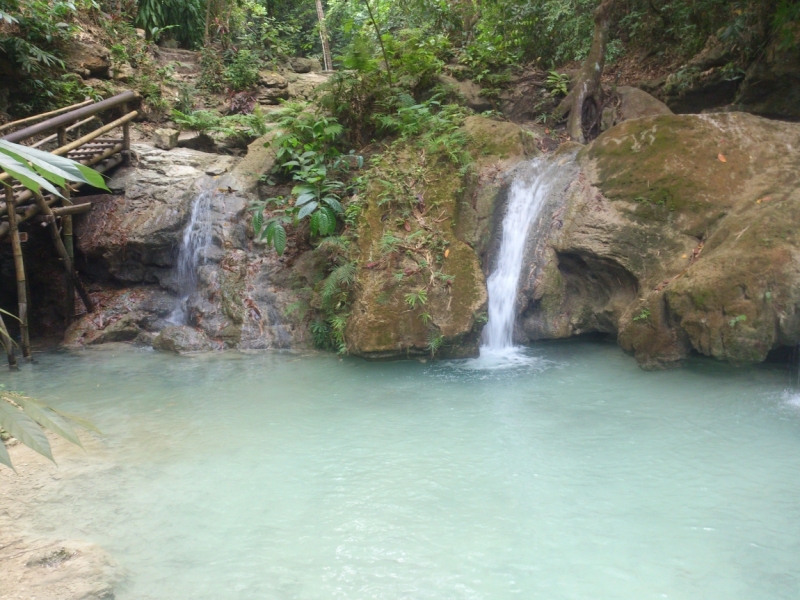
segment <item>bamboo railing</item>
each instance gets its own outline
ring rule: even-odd
[[[135,93],[129,91],[99,102],[86,101],[67,107],[0,126],[0,133],[22,126],[1,139],[42,149],[55,142],[56,147],[49,151],[54,155],[65,156],[103,173],[127,160],[130,149],[130,124],[139,114],[127,108],[138,98]],[[72,194],[82,184],[68,184],[62,192],[63,197],[34,193],[12,179],[7,173],[0,173],[0,183],[6,191],[0,202],[0,240],[10,235],[16,273],[21,350],[24,358],[31,359],[28,313],[29,306],[28,287],[19,225],[39,215],[44,219],[65,272],[66,286],[66,320],[69,325],[75,317],[75,290],[88,312],[94,312],[94,303],[74,269],[73,215],[91,211],[91,203],[72,202]],[[13,346],[4,323],[0,319],[0,343],[5,347],[11,369],[16,367]],[[98,128],[70,142],[69,134],[84,127],[95,120],[101,124]],[[97,116],[101,113],[121,108],[123,116],[106,124]],[[121,130],[121,137],[112,137],[115,130]]]

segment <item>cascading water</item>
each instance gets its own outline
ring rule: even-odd
[[[210,216],[211,207],[217,186],[215,180],[209,180],[203,184],[193,201],[189,220],[184,230],[178,255],[176,271],[180,301],[170,317],[171,322],[182,325],[187,324],[188,318],[187,302],[190,296],[197,288],[197,269],[206,261],[206,249],[210,246],[212,239],[212,220]]]
[[[489,318],[483,332],[482,356],[507,353],[514,348],[513,335],[516,313],[516,298],[529,231],[544,207],[560,166],[556,161],[541,158],[533,160],[523,172],[517,176],[510,188],[506,213],[502,226],[502,237],[495,269],[487,280],[489,303]]]

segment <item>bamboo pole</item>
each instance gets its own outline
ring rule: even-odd
[[[80,121],[69,127],[64,131],[69,132],[82,126],[85,125],[94,120],[100,120],[96,115],[94,115],[84,120]],[[32,148],[38,148],[43,145],[57,139],[59,133],[55,133],[35,143],[30,146]]]
[[[17,370],[18,367],[13,347],[13,342],[8,332],[1,314],[0,315],[0,340],[6,352],[10,370]]]
[[[59,115],[94,103],[90,98],[80,103],[52,111],[5,124],[0,127],[0,132],[20,125],[38,121],[45,118]]]
[[[51,154],[62,156],[79,147],[122,125],[131,121],[139,115],[138,111],[133,111],[120,118],[70,143],[53,150]],[[10,177],[6,172],[0,175],[0,181],[4,181]]]
[[[58,254],[64,264],[65,271],[72,281],[88,312],[94,312],[94,304],[79,278],[75,270],[59,233],[55,216],[41,194],[36,194],[35,198],[40,211],[48,218],[52,238]]]
[[[16,275],[18,304],[18,316],[20,323],[21,340],[23,357],[29,361],[32,357],[29,332],[28,315],[27,286],[23,256],[18,227],[18,221],[14,203],[13,192],[10,186],[5,185],[8,205],[13,208],[9,212],[9,224]]]
[[[73,222],[71,214],[66,214],[62,218],[63,228],[62,232],[64,245],[71,264],[74,265],[73,226]],[[75,291],[72,279],[69,275],[66,279],[66,301],[65,305],[66,325],[71,325],[75,314]],[[72,207],[73,205],[70,199],[70,187],[65,185],[63,193],[64,198],[63,203],[66,208]]]

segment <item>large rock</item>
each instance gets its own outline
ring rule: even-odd
[[[87,37],[77,36],[67,41],[63,49],[64,61],[66,68],[71,71],[77,73],[86,78],[93,76],[95,77],[108,78],[111,65],[110,53],[108,49],[98,44]]]
[[[800,343],[800,213],[795,209],[800,199],[800,154],[791,149],[800,147],[800,124],[779,123],[741,113],[713,115],[663,116],[631,120],[609,130],[563,165],[573,171],[565,185],[558,184],[543,217],[543,226],[532,234],[523,272],[516,337],[520,341],[565,337],[592,332],[609,332],[646,367],[667,366],[679,362],[693,352],[739,363],[764,361],[771,350]]]
[[[797,41],[793,46],[784,47],[779,39],[774,40],[753,64],[748,69],[735,103],[743,110],[768,117],[800,120],[800,28],[798,28]]]
[[[315,72],[310,73],[290,76],[287,90],[289,98],[293,100],[308,101],[314,100],[318,93],[319,88],[328,81],[328,75]]]
[[[93,211],[77,219],[76,232],[80,254],[79,268],[94,282],[93,295],[99,310],[80,319],[69,328],[64,342],[70,346],[122,341],[150,344],[155,336],[172,322],[185,322],[211,340],[210,348],[283,348],[303,343],[306,333],[300,323],[284,317],[287,307],[298,300],[290,286],[276,283],[286,271],[286,260],[253,244],[247,236],[250,214],[246,208],[253,199],[258,177],[270,169],[275,157],[264,145],[269,136],[258,142],[244,160],[179,148],[166,152],[144,145],[135,145],[132,165],[117,172],[108,184],[117,194],[95,198]],[[191,238],[201,231],[207,242],[195,250],[197,264],[191,278],[177,266],[188,223],[194,223]]]
[[[233,168],[237,161],[232,157],[209,154],[181,148],[167,152],[146,145],[138,144],[133,146],[134,157],[131,166],[118,170],[107,185],[117,193],[96,205],[94,210],[78,221],[76,228],[79,249],[87,259],[87,268],[93,276],[105,279],[110,278],[123,284],[162,283],[171,276],[176,257],[176,252],[193,200],[198,190],[197,184],[208,172],[215,173]]]
[[[357,290],[346,329],[347,348],[350,353],[371,358],[397,358],[411,356],[463,357],[477,355],[480,334],[485,320],[487,293],[479,255],[488,244],[497,195],[496,175],[524,158],[535,146],[517,125],[471,116],[463,126],[470,139],[468,148],[477,161],[476,174],[465,180],[453,164],[438,156],[421,158],[417,149],[400,145],[389,150],[375,167],[358,232],[359,265]],[[395,188],[379,182],[397,179],[398,188],[415,178],[414,196],[387,201],[385,195]]]
[[[319,60],[312,58],[296,57],[292,57],[289,61],[291,69],[296,73],[304,74],[309,73],[318,73],[322,71],[322,67]]]
[[[212,346],[210,342],[203,332],[191,327],[174,325],[171,325],[164,328],[155,338],[152,344],[154,349],[166,351],[181,354],[204,352],[211,350]]]

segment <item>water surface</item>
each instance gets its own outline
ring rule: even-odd
[[[442,363],[373,363],[324,355],[222,354],[189,358],[132,350],[46,355],[13,379],[13,385],[94,420],[104,430],[109,466],[62,483],[61,501],[29,507],[50,534],[89,540],[103,545],[130,574],[116,596],[119,600],[472,599],[797,599],[800,586],[800,403],[787,391],[789,375],[775,368],[735,369],[702,360],[671,372],[645,373],[614,346],[583,342],[541,345],[523,354],[510,368],[501,358]]]

